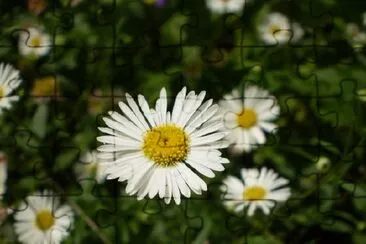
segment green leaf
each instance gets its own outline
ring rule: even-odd
[[[161,45],[169,45],[180,44],[185,40],[187,36],[185,31],[184,30],[183,26],[187,23],[188,18],[185,16],[181,14],[177,14],[173,16],[172,16],[160,29],[162,37],[161,40]]]
[[[323,225],[323,229],[336,232],[346,233],[350,233],[354,232],[354,227],[347,223],[343,221],[339,220],[335,220],[334,222],[329,224],[330,225]]]
[[[32,127],[31,125],[32,130],[38,137],[42,139],[45,136],[47,127],[48,109],[48,105],[43,103],[38,106],[38,107],[35,114],[34,115],[32,121]]]
[[[59,170],[64,169],[71,165],[71,164],[75,162],[76,159],[79,154],[79,150],[75,148],[71,148],[71,149],[66,150],[57,157],[54,170],[58,171]]]
[[[354,244],[362,244],[366,243],[366,235],[365,233],[361,233],[357,232],[353,234],[352,239]]]

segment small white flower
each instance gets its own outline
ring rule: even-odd
[[[301,27],[298,23],[293,23],[292,28],[289,19],[281,13],[274,12],[268,15],[263,21],[258,28],[258,31],[261,38],[266,44],[283,44],[289,42],[291,39],[291,42],[295,42],[299,41],[302,37],[304,33],[303,29]]]
[[[220,14],[227,13],[234,13],[239,12],[243,9],[245,4],[247,0],[206,0],[207,7],[213,12],[216,13]]]
[[[5,194],[6,190],[7,172],[7,158],[5,154],[1,152],[0,153],[0,200],[2,199],[4,194]]]
[[[18,44],[19,53],[23,56],[33,56],[38,57],[46,55],[49,51],[52,45],[51,41],[50,36],[42,31],[42,30],[30,27],[27,30],[20,33]]]
[[[75,169],[76,173],[78,176],[78,178],[84,179],[90,177],[90,176],[94,177],[97,182],[99,183],[103,183],[106,175],[104,173],[102,166],[99,162],[98,158],[97,157],[97,152],[98,151],[94,150],[90,152],[87,152],[83,155],[82,155],[80,159],[80,163],[76,164]]]
[[[21,80],[19,75],[19,71],[14,68],[10,65],[8,64],[6,65],[2,63],[0,63],[0,115],[3,111],[3,109],[7,109],[11,108],[11,103],[19,100],[19,96],[13,95],[9,95],[17,88],[18,88],[21,83]]]
[[[67,205],[60,205],[59,198],[55,196],[53,192],[49,191],[45,191],[42,193],[38,192],[26,198],[25,202],[22,202],[18,210],[14,215],[15,221],[14,228],[20,242],[25,243],[40,244],[51,243],[55,244],[59,243],[67,237],[72,224],[74,215],[71,208]]]
[[[361,47],[362,46],[366,44],[366,33],[360,30],[359,26],[353,23],[349,23],[346,27],[346,32],[347,38],[348,38],[351,45],[355,48]]]
[[[217,114],[218,106],[212,104],[212,99],[203,103],[205,95],[204,91],[196,95],[194,90],[186,94],[185,86],[176,97],[172,111],[167,111],[167,96],[165,88],[161,89],[160,96],[157,101],[154,109],[150,108],[143,95],[138,95],[138,105],[130,95],[126,93],[127,103],[119,102],[119,106],[123,113],[123,116],[117,112],[110,112],[110,118],[103,118],[108,127],[99,128],[105,135],[96,139],[104,144],[97,149],[101,152],[98,157],[106,168],[107,179],[113,179],[118,178],[119,181],[127,181],[126,193],[132,195],[137,193],[137,199],[141,200],[147,195],[151,198],[157,195],[165,200],[167,204],[174,198],[176,204],[180,204],[182,195],[188,198],[191,196],[191,190],[198,195],[207,190],[207,184],[196,174],[199,173],[212,179],[215,175],[213,171],[224,171],[223,164],[230,162],[225,158],[221,157],[221,153],[218,149],[227,147],[227,143],[222,142],[227,133],[219,131],[223,126],[221,117]]]
[[[224,99],[219,102],[225,126],[225,130],[230,132],[227,137],[232,145],[231,149],[233,153],[241,153],[245,151],[248,152],[257,147],[257,145],[263,144],[267,141],[264,132],[272,132],[277,126],[269,121],[276,119],[279,114],[280,108],[275,97],[270,95],[267,91],[261,89],[256,86],[248,86],[248,84],[244,90],[244,98],[240,95],[238,90],[233,90],[231,94],[225,94]]]
[[[248,216],[252,216],[257,208],[260,208],[267,216],[270,212],[270,209],[274,207],[279,202],[287,201],[291,194],[289,187],[283,187],[289,183],[288,179],[281,178],[271,169],[264,167],[259,170],[254,168],[250,169],[242,169],[241,174],[242,180],[232,176],[228,176],[223,182],[221,189],[223,196],[223,203],[228,209],[238,213],[242,211],[246,206]]]

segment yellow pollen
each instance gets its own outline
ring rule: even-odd
[[[266,194],[266,190],[262,187],[258,186],[254,186],[252,187],[246,188],[243,193],[243,196],[244,200],[252,201],[255,200],[263,200]]]
[[[4,97],[5,93],[3,88],[1,86],[0,88],[0,99]]]
[[[247,108],[242,110],[241,113],[237,114],[237,121],[240,127],[247,129],[252,127],[252,126],[256,125],[257,121],[257,115],[255,111],[251,109]]]
[[[36,216],[36,225],[39,229],[43,231],[47,231],[49,229],[54,225],[55,221],[55,219],[51,212],[48,210],[42,210],[38,212]]]
[[[186,159],[189,149],[189,139],[188,135],[184,131],[184,130],[174,125],[165,125],[163,126],[159,126],[147,131],[144,137],[143,148],[144,155],[148,158],[152,160],[156,164],[161,167],[169,167],[174,166]]]
[[[31,39],[30,46],[33,47],[39,47],[41,44],[41,38],[39,37],[35,37]]]

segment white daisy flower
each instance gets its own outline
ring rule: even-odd
[[[229,163],[228,159],[221,157],[221,153],[218,149],[227,147],[227,143],[222,140],[227,133],[218,131],[223,127],[221,118],[218,114],[218,105],[213,105],[211,99],[203,103],[205,90],[197,95],[192,91],[187,94],[185,86],[176,97],[172,111],[167,111],[167,96],[165,88],[161,89],[159,98],[156,103],[155,109],[150,109],[143,95],[138,95],[138,105],[130,95],[126,93],[127,103],[119,102],[119,106],[124,115],[114,112],[109,112],[110,118],[103,118],[108,127],[99,128],[105,135],[96,139],[104,144],[97,149],[101,152],[98,157],[106,168],[107,179],[117,179],[121,181],[127,180],[126,193],[132,195],[137,193],[137,199],[141,200],[148,195],[150,199],[157,195],[161,198],[165,198],[167,204],[174,198],[176,204],[180,204],[182,195],[188,198],[191,196],[191,189],[195,194],[200,194],[208,189],[206,183],[198,176],[196,172],[210,178],[215,176],[214,171],[224,171],[223,164]]]
[[[94,177],[97,182],[99,183],[103,183],[105,179],[105,175],[102,166],[99,162],[98,158],[97,157],[97,152],[98,151],[94,150],[90,152],[87,152],[83,155],[80,158],[80,163],[76,164],[75,169],[76,173],[78,176],[78,178],[84,179],[90,177],[90,176]]]
[[[206,0],[206,4],[207,6],[212,12],[220,14],[227,13],[234,13],[239,12],[243,9],[245,4],[248,0]]]
[[[276,98],[272,96],[266,91],[261,89],[256,86],[247,86],[244,90],[244,97],[241,97],[238,90],[233,90],[231,94],[225,94],[224,99],[219,102],[222,109],[221,110],[223,118],[224,118],[225,130],[230,132],[227,137],[231,144],[233,144],[231,148],[230,148],[233,153],[241,153],[245,151],[248,152],[255,148],[260,144],[264,144],[266,141],[264,131],[271,132],[276,128],[276,124],[269,122],[279,115],[280,108],[277,103]]]
[[[69,235],[69,231],[73,222],[73,213],[71,208],[67,205],[60,205],[59,198],[54,196],[51,191],[46,191],[42,193],[37,192],[31,196],[28,196],[24,202],[19,206],[19,211],[14,214],[15,221],[14,228],[20,242],[25,243],[40,244],[59,243]]]
[[[258,27],[258,31],[261,38],[265,43],[273,45],[278,43],[279,45],[289,42],[291,39],[291,42],[295,42],[299,41],[302,37],[304,33],[303,29],[301,27],[298,23],[293,23],[292,28],[289,19],[281,13],[274,12],[268,15]]]
[[[19,71],[14,68],[10,65],[8,64],[6,65],[2,63],[0,63],[0,114],[2,113],[3,109],[7,109],[11,108],[11,103],[19,100],[19,96],[13,95],[9,95],[17,88],[18,88],[21,83],[21,80],[19,75]]]
[[[288,179],[281,178],[272,170],[264,167],[259,170],[254,168],[250,169],[242,169],[241,174],[242,180],[232,176],[228,176],[223,182],[224,183],[221,187],[221,191],[223,192],[223,202],[226,207],[231,210],[238,213],[242,211],[246,206],[248,216],[252,216],[257,208],[260,208],[267,216],[270,212],[270,209],[274,207],[279,202],[287,201],[291,194],[289,187],[283,187],[289,183]]]
[[[0,200],[2,199],[4,194],[5,194],[6,190],[7,171],[7,158],[5,154],[1,152],[0,153]]]
[[[33,56],[38,57],[46,55],[49,51],[52,45],[50,36],[39,29],[30,27],[27,30],[20,33],[18,44],[19,53],[23,56]]]

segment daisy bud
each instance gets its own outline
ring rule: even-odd
[[[331,167],[331,163],[329,159],[330,158],[324,157],[326,156],[323,156],[319,157],[319,158],[316,164],[316,166],[317,170],[321,172],[327,172],[330,168]]]

